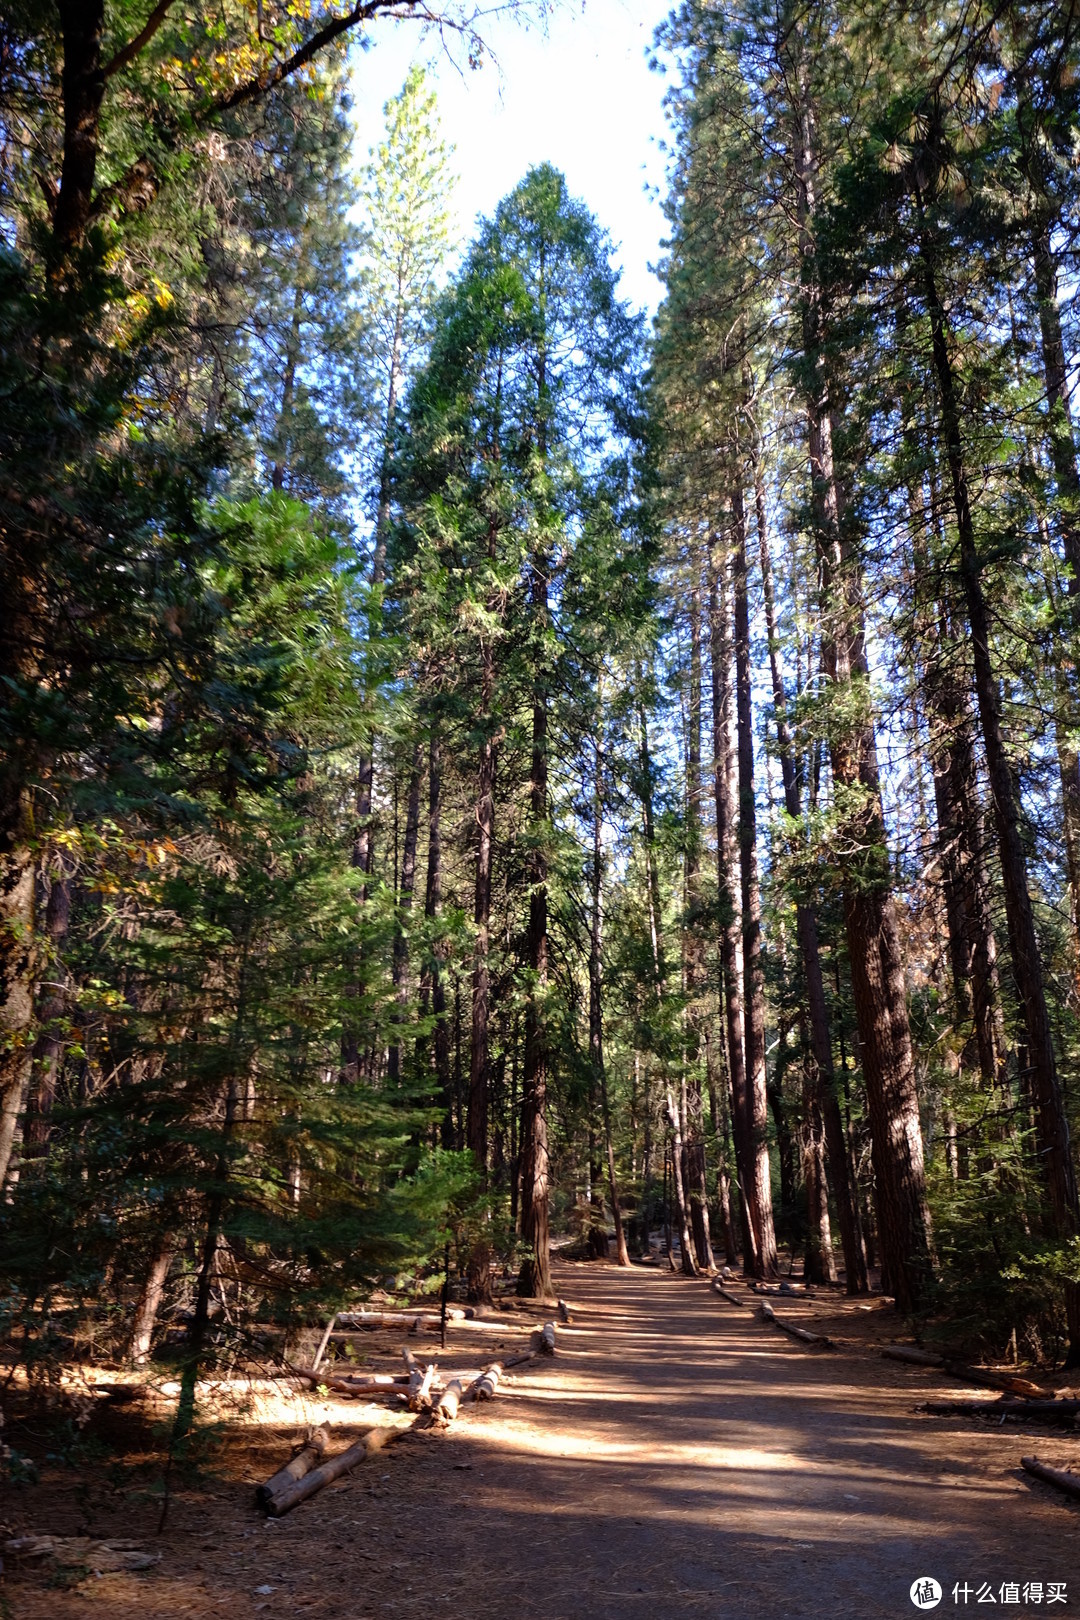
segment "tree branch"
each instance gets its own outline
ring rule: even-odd
[[[143,29],[116,54],[103,70],[103,76],[106,81],[136,58],[150,41],[159,29],[175,0],[159,0],[150,15]]]

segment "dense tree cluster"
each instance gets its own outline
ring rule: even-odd
[[[1039,1355],[1080,1352],[1080,1223],[1074,1151],[1080,927],[1080,483],[1070,404],[1078,57],[1073,17],[1060,6],[682,5],[656,42],[674,84],[666,292],[652,339],[619,297],[609,239],[550,165],[533,168],[464,246],[450,242],[451,159],[424,74],[411,73],[359,178],[352,171],[345,51],[351,31],[418,6],[220,8],[216,16],[58,1],[44,19],[14,7],[0,34],[3,618],[0,622],[0,1165],[6,1316],[35,1368],[87,1339],[140,1359],[173,1346],[185,1365],[180,1427],[190,1424],[198,1367],[402,1276],[436,1280],[448,1254],[471,1298],[488,1298],[499,1267],[528,1295],[547,1293],[552,1229],[626,1264],[660,1232],[669,1260],[693,1275],[724,1259],[764,1278],[797,1258],[813,1282],[887,1290],[905,1312],[947,1311],[970,1338]]]

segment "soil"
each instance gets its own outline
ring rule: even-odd
[[[840,1340],[836,1351],[805,1349],[760,1319],[752,1294],[743,1309],[726,1303],[706,1284],[656,1268],[560,1263],[554,1281],[574,1315],[558,1332],[557,1356],[522,1366],[490,1405],[468,1407],[445,1434],[417,1428],[282,1521],[265,1520],[253,1503],[253,1486],[283,1461],[303,1418],[229,1428],[211,1473],[176,1490],[164,1534],[154,1534],[161,1500],[123,1468],[52,1465],[0,1513],[12,1533],[135,1537],[161,1561],[146,1573],[105,1574],[66,1588],[62,1571],[10,1569],[0,1596],[0,1613],[20,1620],[338,1619],[451,1615],[481,1620],[667,1620],[679,1616],[723,1616],[738,1620],[866,1620],[915,1614],[908,1591],[918,1576],[934,1576],[944,1589],[941,1614],[971,1608],[987,1582],[998,1614],[1072,1613],[1080,1604],[1080,1507],[1020,1471],[1022,1454],[1080,1469],[1080,1434],[919,1414],[918,1402],[978,1395],[941,1374],[881,1360],[875,1340],[905,1337],[892,1311],[832,1297],[772,1299],[776,1311]],[[505,1312],[513,1328],[453,1326],[443,1365],[479,1365],[522,1344],[531,1319]],[[370,1410],[336,1402],[334,1450],[373,1421]],[[1001,1601],[1005,1582],[1042,1582],[1042,1603]],[[1067,1605],[1047,1605],[1050,1582],[1065,1583]]]

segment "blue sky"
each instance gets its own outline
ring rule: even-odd
[[[508,17],[493,19],[480,30],[494,57],[475,72],[457,65],[415,26],[380,21],[371,28],[371,48],[355,56],[352,78],[359,159],[380,136],[383,102],[400,87],[413,59],[429,65],[437,87],[445,136],[456,148],[457,210],[463,235],[468,236],[477,214],[488,214],[532,164],[550,160],[565,173],[571,192],[583,200],[612,237],[623,274],[620,291],[636,308],[654,311],[661,289],[648,267],[658,259],[666,225],[660,203],[664,178],[663,76],[649,70],[647,58],[654,30],[670,10],[670,0],[568,0],[544,29],[523,27]]]

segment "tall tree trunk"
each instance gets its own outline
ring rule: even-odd
[[[522,1187],[522,1238],[532,1251],[523,1261],[517,1288],[523,1296],[546,1296],[550,1291],[549,1224],[549,1160],[547,1126],[547,1053],[544,1004],[548,976],[547,887],[548,775],[547,704],[546,675],[538,670],[533,695],[530,795],[532,846],[529,859],[530,901],[526,951],[531,979],[526,1001],[522,1137],[523,1166]],[[548,557],[538,554],[533,558],[532,605],[536,630],[542,633],[548,618]]]
[[[688,1201],[686,1194],[683,1170],[684,1156],[684,1142],[681,1112],[669,1085],[666,1092],[666,1101],[669,1124],[672,1132],[672,1179],[678,1216],[682,1272],[689,1276],[697,1275],[698,1269],[693,1250]]]
[[[803,1075],[803,1117],[800,1135],[800,1149],[803,1185],[806,1199],[807,1241],[804,1271],[807,1282],[823,1285],[836,1283],[836,1273],[832,1246],[825,1167],[824,1134],[820,1097],[820,1080],[812,1046],[803,1027],[801,1044],[804,1050]]]
[[[1074,639],[1080,629],[1080,472],[1077,467],[1076,446],[1070,410],[1066,358],[1058,303],[1057,266],[1052,244],[1052,220],[1042,214],[1032,234],[1031,252],[1038,309],[1047,409],[1047,431],[1057,493],[1053,519],[1061,540],[1067,568],[1068,624]],[[1080,757],[1073,739],[1080,723],[1075,667],[1067,691],[1065,724],[1061,729],[1060,760],[1065,837],[1074,935],[1080,940]]]
[[[756,842],[756,817],[748,589],[748,571],[745,515],[742,491],[737,474],[732,486],[733,591],[738,783],[738,834],[741,904],[743,979],[745,1010],[747,1132],[752,1160],[750,1218],[755,1228],[758,1277],[769,1277],[776,1271],[777,1257],[771,1193],[771,1176],[767,1135],[768,1105],[765,1039],[764,976],[761,955],[761,924]]]
[[[64,129],[61,179],[52,218],[53,238],[58,257],[57,274],[61,272],[63,261],[82,244],[91,215],[100,135],[100,116],[106,81],[101,55],[105,18],[104,0],[57,0],[56,8],[61,25],[63,54],[62,85]]]
[[[804,396],[810,469],[812,521],[821,576],[823,617],[822,658],[827,678],[848,718],[829,740],[836,794],[851,798],[847,843],[859,854],[846,859],[843,875],[844,916],[870,1126],[878,1222],[884,1264],[900,1309],[915,1310],[924,1298],[934,1265],[920,1120],[900,943],[893,898],[863,638],[861,569],[843,532],[841,492],[834,462],[829,379],[825,364],[825,319],[813,227],[816,204],[817,159],[814,120],[799,63],[783,63],[797,87],[796,175],[802,281],[802,335],[807,377]]]
[[[749,1211],[754,1185],[754,1158],[747,1123],[750,1113],[747,1090],[741,960],[740,956],[741,904],[738,886],[731,881],[738,864],[732,773],[730,645],[726,635],[726,574],[722,574],[715,544],[709,557],[709,601],[713,752],[713,774],[720,929],[719,941],[733,1137],[740,1192],[740,1217],[744,1272],[750,1275],[760,1275],[758,1239]]]
[[[24,1136],[24,1158],[42,1158],[46,1153],[57,1092],[63,1046],[62,1025],[66,1007],[66,997],[60,978],[61,973],[60,952],[68,932],[71,902],[71,879],[64,874],[53,876],[45,911],[45,931],[50,943],[51,959],[49,970],[50,985],[41,989],[38,1011],[40,1030],[33,1051],[33,1062]]]
[[[684,1019],[688,1103],[686,1126],[686,1163],[691,1226],[698,1268],[711,1273],[715,1268],[709,1228],[708,1194],[700,1068],[701,1016],[700,1002],[705,980],[701,921],[704,904],[701,876],[701,751],[702,716],[701,571],[695,547],[690,558],[693,575],[688,596],[691,639],[686,776],[685,837],[685,914],[683,930],[683,969],[687,1004]]]
[[[603,1044],[603,981],[602,958],[603,926],[603,851],[602,844],[604,755],[603,745],[602,685],[598,685],[598,704],[593,812],[593,854],[591,880],[592,900],[589,965],[590,999],[590,1062],[599,1092],[603,1119],[609,1188],[615,1231],[618,1263],[623,1266],[631,1265],[625,1234],[616,1172],[612,1123]]]
[[[390,520],[390,460],[401,375],[405,312],[401,277],[388,366],[388,389],[379,468],[378,503],[371,568],[367,642],[369,651],[382,645],[382,603]],[[367,732],[358,754],[355,793],[355,815],[351,854],[352,868],[361,874],[358,901],[362,916],[368,895],[368,882],[374,867],[373,826],[374,751],[376,738],[373,689],[369,689],[365,702]],[[346,1081],[358,1080],[362,1068],[357,1030],[347,1027],[343,1040],[343,1070]],[[356,954],[359,979],[351,994],[358,1001],[363,993],[365,973],[364,943],[362,936]]]
[[[306,250],[305,238],[301,234],[297,268],[297,283],[293,290],[293,305],[287,342],[281,400],[276,429],[277,453],[271,468],[271,485],[276,492],[284,488],[289,469],[291,453],[291,428],[294,412],[296,372],[300,360],[301,326],[303,299],[299,279],[300,262]]]
[[[645,709],[643,705],[639,709],[639,751],[641,778],[641,800],[647,871],[647,887],[650,935],[654,972],[654,988],[657,999],[661,996],[666,978],[666,967],[663,948],[659,877],[655,848],[655,835],[652,786],[653,780]]]
[[[1048,1189],[1053,1229],[1062,1240],[1080,1234],[1080,1203],[1046,1000],[1041,957],[1028,884],[1027,862],[1020,825],[1020,805],[1005,742],[999,687],[992,660],[990,625],[974,528],[963,449],[960,407],[950,353],[946,315],[937,289],[932,252],[925,226],[921,245],[925,291],[931,322],[933,364],[938,386],[942,434],[950,475],[960,548],[960,566],[972,642],[976,689],[1001,867],[1013,972],[1021,998],[1036,1107],[1039,1157]],[[1080,1365],[1080,1284],[1066,1282],[1065,1295],[1069,1334],[1068,1365]]]
[[[418,739],[414,744],[410,766],[405,828],[392,955],[392,981],[395,993],[398,1032],[389,1049],[388,1074],[392,1084],[399,1082],[401,1064],[400,1031],[404,1023],[408,1002],[408,922],[412,907],[415,888],[422,758],[422,744]]]
[[[491,637],[484,636],[481,648],[481,678],[480,719],[482,738],[477,778],[476,820],[477,835],[474,892],[474,923],[475,927],[470,1054],[470,1074],[467,1125],[467,1145],[473,1155],[482,1179],[486,1185],[488,1169],[489,1100],[491,1087],[489,1019],[490,1003],[489,937],[492,878],[496,760],[496,744],[491,713],[494,691],[494,657]],[[491,1299],[490,1246],[483,1236],[474,1243],[468,1262],[468,1298],[475,1302]]]
[[[816,910],[803,899],[796,902],[796,933],[802,967],[815,1081],[810,1105],[822,1116],[829,1176],[836,1205],[844,1258],[846,1291],[850,1294],[867,1293],[869,1285],[859,1220],[857,1196],[849,1170],[849,1147],[839,1102],[821,960]],[[765,497],[760,460],[755,461],[755,501],[775,719],[786,812],[795,826],[803,819],[793,739],[787,715],[786,695],[780,665],[771,558],[768,539]]]
[[[490,1000],[489,942],[494,824],[494,798],[496,763],[496,747],[490,724],[492,680],[489,662],[486,658],[482,701],[485,731],[479,762],[475,818],[477,831],[474,901],[475,942],[472,987],[472,1019],[467,1143],[482,1174],[486,1172],[488,1151],[488,1115],[490,1080],[489,1024]]]
[[[442,1141],[445,1148],[454,1147],[453,1108],[450,1055],[450,1034],[447,1019],[445,972],[446,946],[439,932],[441,913],[442,878],[441,806],[442,784],[441,741],[437,721],[433,720],[429,740],[428,844],[425,897],[425,918],[429,931],[434,934],[430,957],[422,972],[420,990],[420,1016],[425,1022],[430,1012],[434,1020],[433,1045],[436,1094],[443,1109]]]
[[[710,1115],[715,1145],[717,1169],[717,1194],[726,1263],[733,1268],[738,1262],[738,1250],[732,1213],[730,1176],[727,1168],[728,1158],[727,1112],[722,1101],[721,1082],[717,1075],[717,1065],[722,1062],[722,1051],[714,1034],[706,1031],[706,1061],[710,1106]]]
[[[37,965],[36,926],[36,869],[31,847],[32,817],[29,792],[16,790],[15,814],[4,819],[11,822],[11,836],[0,844],[0,1189],[5,1185],[18,1123],[27,1093],[32,1053],[33,987]],[[6,826],[0,825],[0,838],[7,831]]]

